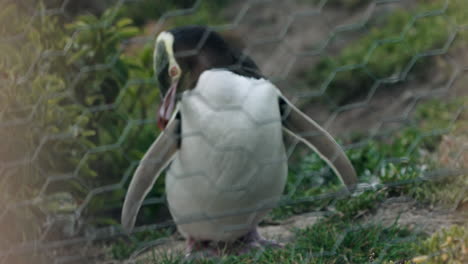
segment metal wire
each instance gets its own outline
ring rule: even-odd
[[[415,13],[398,36],[375,40],[358,63],[338,66],[314,87],[309,87],[299,68],[307,67],[312,68],[320,58],[328,56],[337,39],[346,34],[353,36],[369,30],[386,5],[395,5],[382,13],[387,15],[406,5],[405,1],[369,1],[356,10],[362,10],[352,22],[338,25],[327,17],[333,10],[330,6],[332,1],[296,1],[292,5],[305,7],[292,10],[279,10],[284,21],[280,26],[258,23],[257,29],[245,30],[253,25],[244,22],[256,16],[261,17],[262,8],[286,5],[283,1],[248,0],[232,4],[231,16],[227,22],[210,26],[220,33],[238,30],[250,35],[244,35],[246,44],[244,52],[255,59],[262,66],[269,69],[279,66],[275,71],[266,71],[266,75],[295,103],[312,100],[332,110],[320,112],[320,123],[338,138],[346,141],[354,131],[342,131],[348,114],[354,111],[355,122],[359,122],[359,115],[368,115],[375,111],[375,98],[385,89],[385,85],[398,85],[400,94],[393,102],[387,101],[389,111],[377,111],[372,123],[364,126],[370,130],[359,130],[366,135],[362,141],[342,146],[346,149],[355,149],[370,140],[384,138],[414,124],[414,113],[417,106],[431,98],[445,100],[452,91],[455,84],[467,71],[468,65],[458,65],[454,62],[452,49],[461,33],[465,31],[467,25],[450,24],[448,37],[440,46],[413,54],[408,62],[396,73],[388,77],[377,76],[369,63],[378,48],[387,44],[404,44],[416,23],[425,18],[438,17],[448,20],[447,10],[451,1],[447,0],[438,9]],[[0,263],[9,263],[24,256],[42,256],[36,259],[45,263],[73,263],[110,262],[97,247],[126,235],[117,223],[96,225],[92,223],[93,215],[86,215],[92,200],[101,195],[111,195],[114,191],[124,190],[139,162],[131,153],[123,153],[123,161],[129,165],[118,177],[118,181],[100,183],[84,179],[83,175],[90,160],[106,159],[112,153],[126,151],[132,143],[131,132],[142,127],[155,124],[154,117],[136,118],[130,113],[124,113],[119,107],[125,103],[133,85],[156,85],[151,76],[127,80],[113,102],[89,106],[82,104],[75,92],[83,79],[115,68],[119,59],[131,45],[152,45],[155,35],[168,25],[173,18],[197,14],[203,1],[198,0],[189,8],[165,12],[146,35],[122,40],[114,55],[103,64],[85,65],[69,73],[67,87],[61,91],[43,94],[34,102],[20,102],[20,107],[0,106],[0,131],[14,131],[24,129],[44,129],[40,127],[27,127],[40,117],[41,107],[50,100],[64,98],[81,106],[77,111],[93,119],[104,113],[113,113],[125,124],[117,137],[117,141],[91,147],[82,145],[77,166],[60,171],[41,168],[40,161],[47,158],[47,144],[52,141],[77,142],[76,131],[70,130],[53,133],[44,130],[39,140],[35,142],[17,159],[5,158],[9,151],[0,152],[0,186],[5,186],[24,168],[30,168],[20,173],[26,178],[39,174],[45,179],[37,185],[29,188],[33,194],[28,199],[11,201],[0,195],[0,230],[6,230],[16,214],[30,210],[42,216],[28,220],[36,226],[35,235],[27,235],[25,239],[10,243],[8,238],[0,239]],[[41,50],[24,73],[13,80],[2,80],[2,86],[13,85],[32,90],[34,77],[50,70],[46,62],[56,58],[69,59],[81,33],[96,30],[108,30],[112,25],[112,21],[104,21],[91,27],[82,27],[73,32],[67,42],[59,50]],[[368,75],[371,85],[359,100],[341,104],[328,100],[330,87],[339,74],[359,70]],[[448,79],[432,88],[412,89],[412,73],[416,66],[423,58],[441,58],[451,67]],[[465,171],[437,167],[432,169],[423,170],[417,178],[387,183],[360,182],[353,196],[367,191],[377,192],[386,188],[456,176]],[[73,182],[85,192],[71,212],[64,214],[50,212],[44,209],[47,202],[54,201],[52,188],[57,193],[61,192],[59,183]],[[419,136],[407,150],[405,157],[386,157],[382,162],[392,161],[396,163],[409,162],[404,158],[418,151],[417,146],[424,138],[448,135],[468,106],[466,102],[452,114],[450,123],[446,126],[436,128]],[[314,28],[322,26],[312,24],[302,25],[299,19],[321,20],[327,25],[326,34],[315,43],[308,43],[306,38],[299,45],[289,36],[301,26]],[[342,188],[322,194],[296,198],[290,193],[283,196],[279,206],[295,206],[304,203],[329,199],[339,200],[349,196]],[[56,7],[32,11],[28,28],[42,18],[58,17],[65,20],[73,20],[74,16],[67,11],[70,1],[64,0]],[[241,106],[213,106],[202,95],[196,94],[214,112],[229,111],[245,117],[252,126],[266,126],[281,120],[269,119],[259,120]],[[248,159],[252,154],[248,146],[225,146],[218,142],[213,142],[202,130],[181,135],[185,138],[201,138],[216,152],[241,152]],[[343,232],[330,251],[313,252],[308,257],[333,255],[348,233],[365,228],[357,224]],[[133,231],[174,229],[174,223],[167,219],[156,223],[139,226]],[[0,36],[0,43],[22,43],[28,32],[20,32],[16,34]],[[133,252],[129,261],[135,261],[140,252],[169,240],[165,238],[145,243]],[[120,0],[115,3],[109,18],[116,16],[125,5],[139,1],[128,1]],[[144,206],[165,205],[165,196],[159,197],[148,197]],[[1,145],[6,149],[15,149],[19,141],[3,137]],[[254,51],[276,45],[277,54],[256,55]],[[266,201],[264,207],[249,209],[245,212],[229,211],[227,216],[275,207]],[[258,170],[279,160],[264,160],[257,162],[250,161]],[[301,151],[298,142],[290,146],[287,152],[290,160],[294,159],[293,154]],[[200,176],[209,181],[209,176],[201,171],[179,176],[183,178]],[[203,211],[199,215],[188,218],[187,222],[210,219]],[[337,51],[346,49],[354,41],[345,39]],[[261,34],[261,28],[275,29],[273,35]],[[456,152],[458,157],[466,156],[467,145]],[[251,182],[245,182],[229,191],[240,191]],[[20,110],[25,114],[18,118],[8,118]],[[318,172],[303,178],[324,177]],[[382,252],[374,263],[380,263],[386,252]],[[315,119],[314,112],[317,108],[311,108],[308,114]],[[404,109],[391,110],[393,105]],[[59,199],[57,203],[70,204]],[[64,150],[63,156],[72,155]],[[426,83],[432,84],[430,75]],[[390,245],[401,241],[389,241]],[[80,125],[76,123],[75,129],[80,129]],[[280,65],[278,59],[284,59]]]

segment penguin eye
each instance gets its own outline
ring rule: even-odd
[[[179,73],[179,71],[177,67],[176,66],[172,66],[169,72],[169,74],[171,78],[176,77]]]

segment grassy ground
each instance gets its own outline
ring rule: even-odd
[[[454,38],[467,34],[459,28],[466,24],[468,16],[466,15],[467,5],[466,1],[454,1],[436,0],[432,1],[422,1],[415,10],[396,10],[386,19],[378,18],[377,24],[370,29],[367,35],[344,48],[339,54],[331,56],[325,56],[304,75],[308,85],[323,92],[319,99],[325,99],[330,106],[335,107],[344,105],[360,97],[364,97],[371,92],[376,82],[382,83],[406,80],[409,73],[417,77],[421,71],[423,76],[427,63],[433,63],[431,59],[435,54],[442,53],[450,46]]]
[[[296,243],[289,245],[285,248],[280,250],[274,250],[268,249],[261,253],[239,256],[229,256],[218,259],[185,261],[187,263],[231,263],[284,263],[288,264],[297,263],[343,263],[347,262],[358,263],[363,263],[379,259],[380,260],[405,259],[410,257],[413,249],[412,242],[419,237],[407,230],[396,226],[386,227],[376,225],[362,226],[357,226],[350,223],[328,219],[303,230],[297,230],[297,239]],[[181,257],[176,257],[166,256],[153,263],[178,263],[185,262]]]

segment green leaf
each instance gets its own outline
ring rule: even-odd
[[[133,23],[132,19],[128,18],[123,18],[119,20],[116,24],[117,27],[119,28],[123,28],[129,25],[133,24]]]
[[[66,62],[68,65],[72,64],[83,57],[84,56],[89,52],[89,49],[87,47],[83,47],[82,49],[76,52],[67,58],[67,62]]]
[[[139,34],[140,32],[139,28],[135,27],[126,27],[126,28],[119,30],[117,34],[123,40],[128,39],[135,36]]]

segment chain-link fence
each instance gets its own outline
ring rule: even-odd
[[[166,199],[165,174],[160,177],[145,199],[132,234],[125,234],[120,225],[121,210],[128,185],[145,152],[157,137],[156,115],[161,99],[153,67],[154,38],[162,31],[185,25],[204,25],[217,32],[231,45],[255,61],[265,78],[273,82],[289,100],[334,136],[354,166],[360,181],[356,189],[349,194],[331,168],[313,151],[297,139],[284,139],[289,170],[283,194],[260,223],[259,234],[286,244],[284,249],[255,251],[249,255],[210,259],[215,262],[242,263],[401,263],[412,260],[433,263],[461,263],[467,260],[467,233],[466,228],[467,188],[466,175],[468,131],[467,47],[468,3],[454,0],[412,1],[380,0],[212,1],[179,0],[170,2],[143,0],[123,1],[74,1],[62,0],[37,2],[1,1],[0,77],[0,263],[119,263],[125,261],[147,263],[177,263],[183,260],[184,242],[172,219]],[[182,127],[182,140],[199,137],[217,155],[243,156],[245,166],[257,168],[240,183],[229,178],[219,191],[219,198],[230,195],[241,201],[246,189],[255,186],[251,180],[266,167],[281,163],[253,158],[251,146],[227,146],[199,130],[185,135]],[[227,117],[234,119],[244,116],[250,127],[261,127],[278,121],[264,122],[244,108],[206,103],[212,114],[231,112]],[[191,173],[173,179],[198,179],[216,189],[222,180],[213,183],[210,175]],[[227,208],[229,215],[237,215],[242,209]],[[457,224],[444,234],[436,232]],[[207,212],[198,212],[203,221]]]

